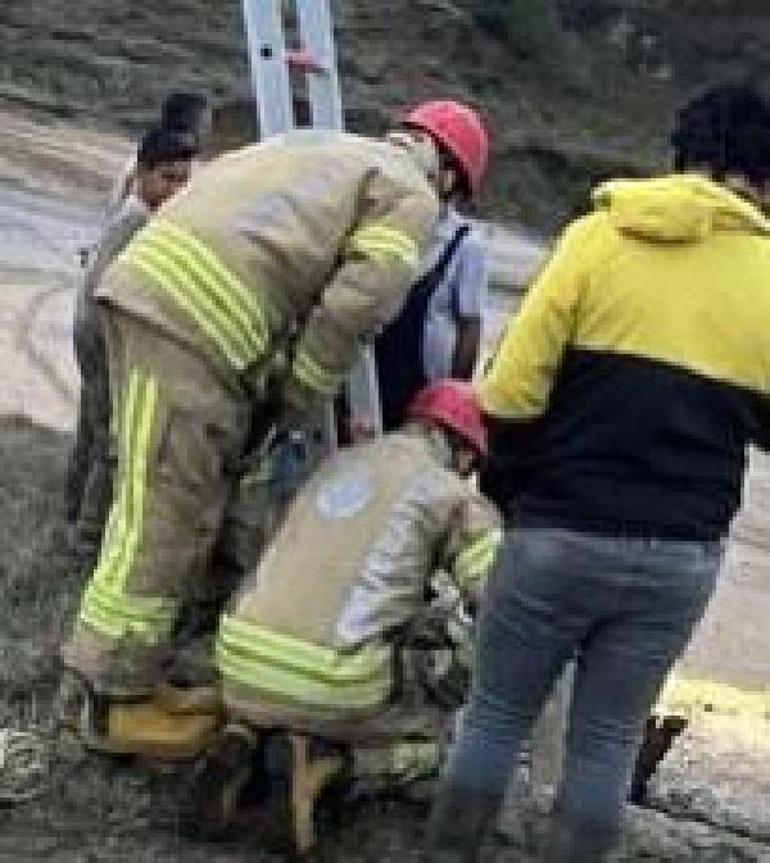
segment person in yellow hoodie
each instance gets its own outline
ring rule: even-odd
[[[644,725],[670,667],[683,651],[713,592],[730,523],[739,506],[748,445],[770,446],[770,222],[763,211],[770,200],[770,103],[751,87],[734,85],[711,88],[681,110],[672,138],[676,173],[651,179],[608,182],[594,192],[594,211],[568,226],[508,330],[480,387],[481,402],[493,426],[487,489],[517,524],[509,533],[480,614],[476,674],[463,726],[432,816],[427,838],[428,860],[475,861],[487,825],[497,811],[514,761],[556,678],[570,657],[578,655],[563,778],[545,858],[552,863],[586,863],[603,860],[617,841],[633,760]]]
[[[410,125],[380,141],[340,132],[301,129],[224,155],[198,171],[184,191],[168,201],[107,270],[96,293],[108,348],[112,431],[118,466],[113,501],[97,562],[81,602],[71,638],[62,650],[65,666],[82,686],[84,696],[100,704],[88,715],[101,717],[92,732],[109,737],[112,706],[150,701],[163,681],[175,629],[187,606],[224,593],[210,564],[225,510],[236,490],[245,457],[267,428],[290,426],[336,394],[362,340],[395,315],[404,299],[437,216],[436,189],[444,169],[459,169],[451,140]],[[471,108],[453,102],[453,118],[468,134],[480,134],[481,125]]]

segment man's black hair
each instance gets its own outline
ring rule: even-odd
[[[139,166],[146,169],[151,170],[162,164],[177,161],[184,161],[192,159],[197,155],[198,149],[195,139],[187,132],[161,127],[150,128],[143,136],[139,145],[137,160]]]
[[[436,141],[441,167],[451,167],[455,172],[456,176],[456,183],[452,196],[457,199],[459,203],[467,207],[473,199],[473,195],[471,189],[470,180],[464,168],[445,145],[438,141]]]
[[[726,84],[712,87],[693,99],[678,112],[671,140],[674,150],[674,163],[677,170],[707,167],[718,180],[730,174],[743,175],[755,184],[770,179],[770,103],[757,89],[747,84]]]
[[[168,128],[187,131],[198,135],[201,119],[208,106],[208,100],[201,94],[182,92],[176,92],[169,95],[164,102],[161,111],[161,125]]]

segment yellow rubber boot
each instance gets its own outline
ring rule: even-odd
[[[223,712],[221,697],[218,687],[212,686],[202,686],[186,688],[181,688],[165,682],[158,687],[155,698],[156,703],[170,714],[209,714],[218,715]]]
[[[150,701],[131,704],[110,704],[107,727],[107,749],[118,754],[132,754],[159,759],[178,760],[191,759],[199,756],[213,743],[221,726],[219,711],[204,710],[197,713],[191,710],[169,710],[158,697]]]

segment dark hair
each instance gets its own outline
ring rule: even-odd
[[[758,91],[748,84],[727,84],[712,87],[693,99],[678,112],[671,142],[674,148],[674,163],[677,170],[707,166],[718,180],[731,173],[738,173],[756,184],[770,178],[770,104]]]
[[[456,183],[451,195],[460,203],[467,206],[472,202],[473,196],[470,179],[465,169],[447,147],[434,138],[438,150],[440,162],[442,168],[450,168],[454,170],[456,177]]]
[[[177,161],[183,161],[193,159],[198,151],[197,143],[189,133],[162,127],[154,127],[145,132],[139,145],[137,157],[138,165],[146,169],[151,170],[162,164]]]
[[[198,135],[202,116],[208,107],[208,100],[201,94],[181,92],[176,92],[169,95],[164,102],[161,109],[161,125],[171,129],[188,131]]]
[[[213,156],[229,150],[236,149],[259,139],[259,126],[254,96],[250,94],[245,96],[234,95],[227,100],[214,105],[212,113],[212,133],[211,138],[207,143],[208,155]]]

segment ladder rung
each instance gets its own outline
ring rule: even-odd
[[[286,52],[286,60],[290,68],[310,73],[329,73],[329,69],[325,66],[310,52],[301,48],[300,50],[290,50]]]

